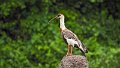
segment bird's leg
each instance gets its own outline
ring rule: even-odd
[[[70,45],[68,45],[68,48],[66,56],[69,56],[70,54]]]
[[[72,55],[73,47],[74,46],[70,45],[70,55]]]

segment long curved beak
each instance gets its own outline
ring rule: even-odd
[[[57,18],[58,16],[57,14],[55,17],[50,20],[49,20],[48,24],[53,20]]]

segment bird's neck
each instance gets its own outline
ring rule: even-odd
[[[66,29],[64,22],[64,17],[60,19],[60,29],[62,30]]]

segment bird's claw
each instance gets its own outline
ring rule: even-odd
[[[67,53],[66,56],[72,56],[72,54],[71,53]]]

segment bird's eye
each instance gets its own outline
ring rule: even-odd
[[[59,13],[58,17],[61,16]]]

